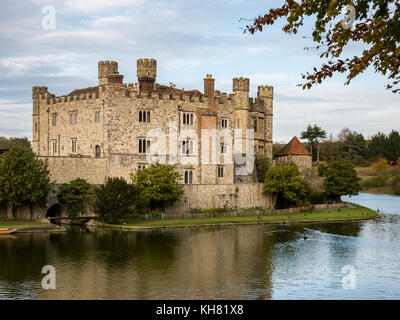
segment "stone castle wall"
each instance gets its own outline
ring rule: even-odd
[[[67,183],[76,178],[83,178],[94,184],[103,184],[108,177],[123,177],[129,181],[131,174],[141,167],[150,165],[145,154],[139,152],[139,139],[147,139],[152,131],[151,147],[158,152],[158,156],[164,156],[163,151],[156,146],[163,132],[166,136],[165,145],[169,157],[157,158],[159,162],[175,163],[178,158],[178,169],[182,176],[182,184],[185,170],[193,170],[193,185],[199,185],[197,192],[188,191],[194,205],[199,207],[221,205],[218,194],[234,194],[237,182],[244,184],[253,182],[253,176],[244,177],[235,175],[233,158],[228,159],[220,153],[220,142],[226,143],[223,137],[216,141],[217,159],[216,163],[202,163],[201,152],[210,151],[212,147],[201,144],[202,129],[225,129],[233,135],[234,129],[242,129],[243,133],[257,124],[257,129],[254,136],[255,150],[257,154],[272,158],[272,112],[273,88],[268,86],[259,86],[257,98],[249,98],[249,78],[233,78],[233,93],[229,94],[215,91],[214,82],[210,74],[205,80],[206,95],[197,90],[186,91],[156,84],[157,64],[154,59],[138,59],[137,64],[138,83],[123,84],[123,75],[118,74],[118,63],[111,61],[101,61],[98,65],[98,74],[99,82],[97,86],[76,90],[65,96],[56,96],[48,91],[47,87],[32,87],[33,107],[33,150],[41,159],[47,159],[53,180],[58,184]],[[194,153],[190,155],[181,155],[181,142],[178,138],[180,133],[180,138],[190,138],[194,143]],[[257,195],[252,195],[246,199],[249,206],[255,206],[265,204]],[[231,205],[245,205],[246,200],[240,194],[235,197],[237,203],[228,200]],[[140,121],[139,117],[140,111],[150,115],[150,121]],[[193,123],[184,123],[183,114],[193,115]],[[224,177],[217,177],[218,166],[223,166]],[[258,189],[250,186],[239,186],[245,191]],[[243,146],[242,153],[246,152],[245,147],[246,137],[239,141]],[[206,199],[197,195],[206,193],[212,195]],[[171,124],[177,124],[176,132],[171,128]],[[227,124],[227,128],[222,128],[222,120]],[[194,136],[190,136],[188,129],[192,129]],[[174,145],[176,152],[171,154],[171,149]],[[190,191],[193,186],[185,186]],[[201,206],[200,201],[207,203]]]
[[[272,202],[272,198],[270,194],[264,195],[262,192],[263,188],[263,184],[256,183],[258,184],[235,184],[213,185],[184,185],[184,194],[179,202],[170,207],[166,208],[166,216],[171,215],[178,214],[181,216],[192,209],[226,209],[238,210],[251,207],[258,207],[266,209],[273,207]]]

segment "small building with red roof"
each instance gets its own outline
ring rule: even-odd
[[[296,136],[283,148],[283,149],[276,154],[275,159],[275,163],[294,163],[299,167],[300,172],[304,172],[307,169],[312,169],[312,156],[310,152],[305,148]]]

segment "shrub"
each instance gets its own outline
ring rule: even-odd
[[[310,194],[310,200],[311,204],[319,204],[326,203],[327,200],[325,194],[321,192],[315,191],[317,190],[312,190]]]
[[[395,194],[400,195],[400,176],[398,176],[394,178],[392,182],[392,189]]]
[[[158,211],[150,211],[150,213],[149,213],[152,218],[156,218],[160,217],[162,213]]]
[[[199,214],[203,213],[203,209],[199,208],[190,208],[189,211],[190,214]]]
[[[58,197],[59,202],[65,206],[69,217],[76,217],[80,215],[84,210],[88,201],[92,195],[92,188],[90,184],[84,179],[79,178],[74,180],[67,184],[63,184],[60,188],[60,191]]]
[[[106,222],[116,224],[118,220],[127,216],[133,213],[133,208],[137,195],[136,191],[133,185],[128,183],[122,178],[109,178],[105,184],[94,188],[94,203],[92,208],[94,212],[98,214],[101,219]]]
[[[388,175],[380,174],[376,177],[375,177],[365,180],[362,184],[364,189],[373,188],[380,188],[385,186],[389,178],[389,176]]]
[[[391,166],[385,158],[381,158],[376,162],[372,163],[371,166],[372,167],[374,171],[378,173],[383,171],[389,168]]]

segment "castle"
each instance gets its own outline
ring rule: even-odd
[[[33,150],[39,158],[47,159],[52,177],[59,185],[80,177],[93,184],[102,184],[110,177],[123,177],[129,181],[131,173],[149,165],[150,150],[159,162],[177,164],[184,185],[185,195],[181,205],[187,208],[208,207],[243,207],[257,206],[270,207],[270,198],[261,194],[262,186],[256,183],[253,172],[254,155],[272,158],[273,87],[259,85],[257,98],[249,98],[249,78],[233,78],[233,93],[229,94],[215,90],[215,80],[209,73],[204,79],[204,91],[177,89],[172,83],[168,86],[157,83],[157,62],[153,59],[137,59],[137,83],[123,83],[124,76],[118,72],[118,62],[101,60],[98,64],[98,85],[82,89],[77,89],[65,96],[54,96],[43,86],[36,86],[32,88],[33,108]],[[238,169],[248,166],[249,170],[244,174]]]

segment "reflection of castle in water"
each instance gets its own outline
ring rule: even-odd
[[[79,231],[62,234],[34,234],[18,235],[18,239],[11,241],[0,241],[0,261],[8,261],[0,264],[0,288],[2,283],[8,287],[17,286],[18,290],[9,294],[22,297],[25,289],[25,297],[43,299],[271,299],[275,285],[282,285],[283,281],[301,276],[305,266],[314,265],[318,260],[318,265],[322,265],[321,256],[332,265],[342,260],[341,243],[320,242],[301,225],[281,226],[243,226],[224,228],[208,228],[135,232],[114,231],[97,229],[93,232]],[[343,234],[357,236],[362,228],[360,223],[313,225],[311,228],[339,235]],[[57,289],[47,291],[40,288],[42,276],[41,269],[46,264],[54,265],[57,273]],[[350,246],[345,253],[354,257],[357,249]],[[308,240],[303,240],[302,232],[308,232]]]
[[[259,232],[254,232],[257,226],[248,228],[194,229],[174,231],[130,232],[113,232],[101,230],[70,239],[68,235],[60,237],[57,242],[58,250],[52,251],[48,258],[48,263],[54,263],[57,271],[57,290],[50,291],[40,290],[37,299],[73,299],[90,298],[123,299],[238,299],[246,298],[257,299],[270,299],[270,278],[271,268],[269,256],[272,245],[272,237],[262,237]],[[258,280],[253,282],[253,278]]]

